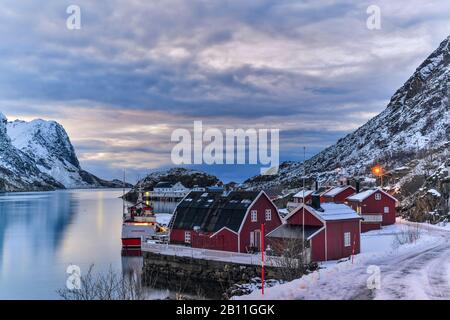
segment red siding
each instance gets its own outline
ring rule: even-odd
[[[264,223],[264,228],[265,234],[269,233],[274,229],[282,224],[282,222],[278,214],[277,209],[272,202],[263,195],[261,195],[257,202],[250,208],[243,224],[241,228],[240,237],[240,252],[246,253],[250,246],[250,232],[253,232],[257,230],[261,231],[261,224]],[[271,221],[265,221],[265,209],[271,209],[272,215]],[[251,210],[257,210],[257,222],[251,222]]]
[[[326,221],[326,229],[321,231],[311,239],[311,257],[313,261],[337,260],[343,258],[351,256],[354,248],[354,253],[356,254],[360,253],[360,219],[352,219],[350,220]],[[323,223],[308,210],[305,207],[305,225],[319,226],[323,226]],[[287,223],[298,225],[302,225],[302,209],[299,209],[296,213],[287,220]],[[345,247],[344,234],[348,232],[350,233],[350,246]]]
[[[327,238],[327,260],[337,260],[343,258],[348,257],[352,255],[353,247],[357,255],[360,251],[360,237],[359,220],[346,220],[344,221],[339,221],[327,222],[326,234]],[[348,232],[350,233],[350,246],[345,247],[344,238],[344,234]]]
[[[186,244],[185,241],[185,231],[190,231],[192,236],[193,231],[191,230],[173,229],[170,233],[170,243],[173,244]]]
[[[323,197],[323,202],[329,202],[340,203],[344,203],[348,197],[356,193],[354,188],[349,186],[349,187],[339,193],[333,197],[331,197],[327,196]]]
[[[362,222],[361,225],[361,231],[362,233],[374,230],[378,230],[381,229],[381,224],[379,223],[366,223]]]
[[[201,248],[215,250],[231,251],[236,252],[238,251],[238,238],[237,234],[236,234],[231,231],[227,229],[223,229],[216,233],[213,237],[211,233],[205,234],[201,234],[193,232],[192,242],[192,246],[196,248]]]
[[[352,201],[348,201],[349,205],[356,211],[357,211],[358,206],[361,207],[361,214],[365,215],[376,214],[381,214],[383,217],[383,221],[382,225],[390,225],[395,223],[396,213],[396,201],[381,191],[378,191],[373,194],[361,202]],[[375,197],[376,194],[381,194],[381,200],[376,200]],[[384,213],[384,207],[389,207],[389,213]]]
[[[305,225],[316,226],[323,226],[323,222],[322,222],[317,218],[305,207]],[[287,223],[297,225],[302,225],[303,223],[303,210],[301,207],[300,209],[289,218],[288,217]]]

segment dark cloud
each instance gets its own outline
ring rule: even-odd
[[[66,7],[74,1],[7,1],[0,8],[0,105],[3,111],[17,117],[39,117],[56,119],[66,125],[84,164],[95,171],[99,167],[103,175],[110,167],[112,172],[130,158],[128,165],[148,164],[142,155],[147,153],[151,167],[169,165],[170,129],[182,126],[191,126],[194,119],[223,127],[268,126],[282,128],[282,160],[299,159],[299,146],[307,144],[311,154],[331,144],[339,137],[359,126],[384,108],[389,98],[431,51],[448,35],[450,4],[447,0],[434,1],[432,6],[423,1],[330,1],[245,1],[117,0],[97,2],[83,0],[77,1],[82,13],[82,30],[72,31],[66,29]],[[366,8],[373,4],[381,6],[382,30],[371,31],[366,28]],[[167,128],[150,131],[132,130],[136,122],[145,127],[144,120],[153,126],[164,124]],[[135,145],[143,137],[152,144]],[[75,121],[84,121],[82,131]],[[130,114],[139,114],[140,119],[133,118]],[[96,121],[110,122],[98,125]]]

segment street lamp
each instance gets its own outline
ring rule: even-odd
[[[384,169],[379,165],[374,165],[376,166],[372,167],[372,174],[374,174],[376,176],[380,177],[381,187],[383,187],[383,179]]]

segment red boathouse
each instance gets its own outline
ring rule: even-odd
[[[263,224],[266,234],[282,224],[282,222],[277,209],[265,192],[232,191],[226,195],[221,191],[209,191],[205,192],[191,192],[180,202],[175,210],[171,223],[170,244],[180,244],[200,248],[247,253],[261,250],[261,224]]]
[[[319,261],[336,260],[347,257],[360,252],[360,239],[361,217],[351,208],[344,204],[328,203],[320,204],[320,200],[319,196],[313,196],[312,205],[300,205],[285,218],[286,223],[267,234],[267,241],[269,245],[276,246],[276,242],[284,241],[287,239],[302,239],[303,229],[305,233],[305,239],[309,248],[311,261]]]
[[[396,215],[396,206],[397,200],[391,195],[380,188],[373,189],[370,189],[348,197],[346,202],[363,218],[362,227],[362,232],[380,229],[382,225],[390,225],[395,223]]]

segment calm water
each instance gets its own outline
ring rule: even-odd
[[[59,299],[56,289],[64,288],[67,277],[66,270],[68,265],[75,264],[81,267],[82,272],[87,271],[91,263],[95,265],[95,271],[107,270],[111,267],[118,272],[139,272],[143,259],[139,257],[122,257],[120,236],[121,232],[121,219],[122,201],[118,197],[122,194],[122,190],[70,190],[64,191],[29,193],[16,193],[0,194],[0,299]],[[152,294],[154,298],[163,298],[169,293],[163,290],[155,290]]]

